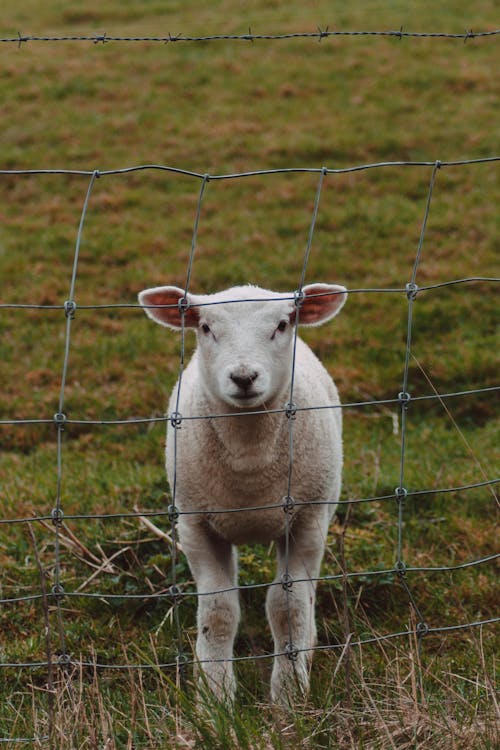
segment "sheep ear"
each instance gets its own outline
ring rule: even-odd
[[[322,324],[335,316],[344,305],[347,298],[347,291],[345,287],[337,285],[322,284],[318,283],[309,285],[303,287],[304,298],[299,313],[299,325],[313,326]]]
[[[173,286],[165,286],[147,289],[140,292],[138,296],[140,305],[144,307],[145,313],[153,320],[161,325],[175,329],[181,329],[183,324],[182,319],[184,316],[184,326],[188,328],[196,328],[198,325],[199,317],[198,308],[189,305],[182,316],[179,301],[186,298],[185,292],[180,288]],[[187,294],[187,300],[191,305],[194,300],[193,295]]]

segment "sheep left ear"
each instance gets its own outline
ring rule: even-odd
[[[347,299],[347,291],[345,287],[338,285],[333,285],[316,283],[304,286],[302,290],[304,298],[299,311],[298,321],[299,325],[313,326],[321,324],[331,319],[341,310]]]

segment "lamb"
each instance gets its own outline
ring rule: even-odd
[[[139,302],[152,320],[171,329],[195,329],[198,347],[171,395],[167,433],[166,466],[170,487],[175,483],[175,504],[179,511],[178,533],[196,584],[198,595],[196,655],[208,684],[220,701],[233,701],[236,685],[231,658],[240,615],[237,585],[237,544],[275,542],[277,557],[276,579],[267,592],[266,612],[273,636],[275,653],[271,679],[271,700],[286,705],[308,689],[312,649],[316,643],[315,592],[329,524],[340,494],[342,463],[342,417],[336,385],[319,360],[295,332],[296,325],[315,326],[333,318],[343,306],[348,295],[343,285],[309,284],[297,293],[278,293],[252,286],[238,286],[215,294],[196,295],[171,285],[147,289],[139,293]],[[290,463],[290,418],[293,422],[293,459]],[[292,387],[292,360],[295,355],[295,364]],[[233,508],[240,512],[222,512]],[[197,416],[206,418],[185,420]]]

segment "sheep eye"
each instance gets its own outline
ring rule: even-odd
[[[286,330],[287,326],[287,322],[286,320],[282,320],[278,325],[275,330],[271,338],[271,341],[275,339],[277,332],[282,333]]]
[[[207,323],[203,323],[201,326],[201,329],[205,335],[210,333],[210,328]]]

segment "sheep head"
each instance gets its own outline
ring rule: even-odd
[[[155,287],[139,293],[139,301],[150,318],[161,325],[177,330],[195,329],[198,343],[197,352],[201,385],[212,398],[235,409],[250,410],[269,407],[284,395],[290,385],[294,331],[295,325],[316,326],[330,320],[339,312],[348,297],[343,286],[324,284],[309,284],[297,293],[278,293],[252,286],[234,287],[212,295],[194,295],[174,286]]]

